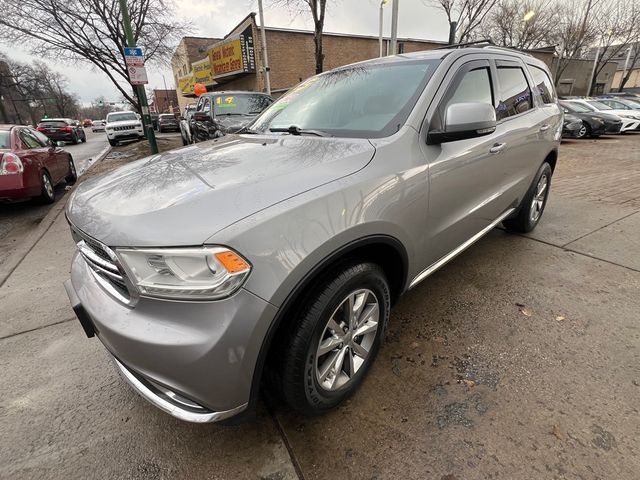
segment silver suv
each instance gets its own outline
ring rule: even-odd
[[[547,200],[562,129],[562,117],[546,65],[532,57],[498,48],[461,48],[400,55],[358,63],[315,76],[295,87],[268,108],[245,131],[147,158],[81,184],[68,202],[66,214],[78,248],[65,289],[88,336],[98,335],[125,379],[152,404],[177,417],[191,422],[211,422],[252,413],[263,380],[293,408],[309,414],[330,410],[355,391],[374,360],[390,320],[390,307],[396,300],[500,223],[510,231],[529,232],[539,222]]]

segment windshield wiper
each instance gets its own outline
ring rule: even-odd
[[[223,112],[221,113],[217,113],[214,115],[218,116],[222,116],[227,115],[225,116],[240,115],[247,115],[246,113],[230,112]]]
[[[287,128],[277,127],[268,129],[271,132],[284,132],[288,133],[292,135],[303,135],[307,134],[312,135],[323,137],[332,136],[332,135],[328,133],[321,130],[313,129],[301,129],[297,126],[293,125]]]

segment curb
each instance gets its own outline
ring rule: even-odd
[[[66,193],[57,201],[38,225],[24,240],[19,247],[15,248],[12,255],[0,267],[0,288],[4,285],[11,275],[17,268],[40,240],[47,232],[65,208],[67,202],[64,199],[67,194]],[[108,146],[99,153],[94,160],[90,159],[89,164],[83,171],[79,173],[79,177],[87,171],[90,167],[104,159],[110,151],[112,147]]]

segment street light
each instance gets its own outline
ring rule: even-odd
[[[383,57],[383,16],[384,16],[383,12],[383,8],[388,2],[388,0],[381,0],[379,14],[379,57]]]
[[[532,10],[531,10],[524,14],[523,21],[526,22],[527,22],[534,18],[535,14],[536,13]]]

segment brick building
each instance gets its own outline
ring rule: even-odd
[[[152,95],[151,110],[160,113],[179,113],[179,107],[178,96],[176,90],[154,89]]]
[[[199,37],[184,37],[173,55],[172,66],[180,109],[196,100],[192,88],[196,82],[205,84],[209,91],[232,90],[265,91],[265,86],[261,46],[260,30],[256,23],[255,13],[251,13],[222,39]],[[315,74],[315,64],[313,35],[312,31],[265,27],[265,31],[268,53],[272,95],[278,96],[301,81]],[[324,32],[323,37],[324,70],[329,70],[342,65],[377,57],[379,53],[379,39],[375,36],[341,34]],[[398,49],[400,53],[431,49],[442,46],[447,42],[404,38],[398,38]],[[383,50],[386,54],[389,47],[389,40],[385,38]]]

